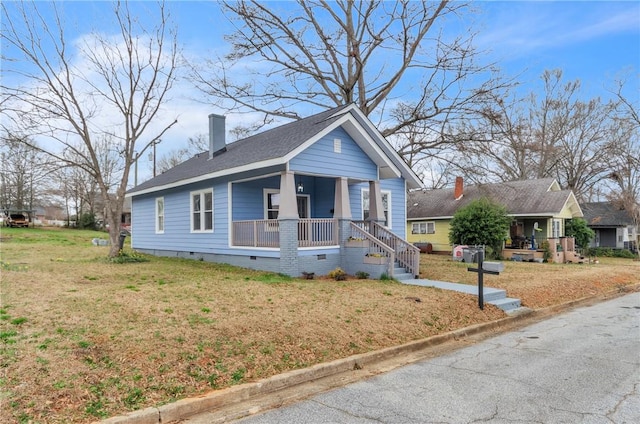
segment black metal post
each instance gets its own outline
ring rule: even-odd
[[[484,307],[483,290],[483,259],[484,253],[482,249],[477,252],[478,258],[478,294],[479,307],[482,311]]]
[[[483,290],[483,280],[484,274],[498,275],[501,274],[497,271],[489,270],[484,270],[484,264],[483,266],[484,258],[484,252],[485,251],[481,250],[476,253],[479,256],[477,257],[478,267],[476,268],[468,268],[468,272],[476,272],[478,275],[478,295],[479,307],[482,311],[484,307]]]

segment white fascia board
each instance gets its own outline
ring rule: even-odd
[[[583,211],[582,210],[573,192],[574,191],[571,191],[565,203],[565,207],[572,199],[574,205],[577,210],[577,213],[573,213],[574,209],[575,208],[569,208],[572,212],[572,217],[584,217]]]
[[[348,113],[344,113],[339,119],[295,149],[284,156],[286,164],[296,156],[326,135],[342,125],[346,132],[352,137],[356,143],[376,164],[380,169],[389,169],[390,177],[402,177],[401,171],[393,164],[382,150],[353,116]]]
[[[541,213],[537,213],[533,214],[529,213],[517,214],[507,214],[507,216],[517,218],[552,218],[557,215],[557,211],[556,213],[552,212],[543,212]]]
[[[407,221],[427,221],[436,220],[451,219],[454,217],[452,216],[437,216],[433,217],[429,217],[411,218],[407,218]]]
[[[131,197],[139,195],[146,194],[169,189],[202,181],[226,176],[268,167],[272,166],[281,165],[285,162],[284,158],[277,158],[264,161],[248,164],[238,167],[201,175],[194,177],[159,186],[151,187],[147,189],[128,194],[127,197]]]
[[[351,104],[350,106],[336,113],[336,116],[346,112],[352,112],[358,114],[361,119],[374,134],[376,134],[378,139],[385,147],[389,152],[397,155],[397,151],[393,147],[380,132],[378,129],[370,120],[355,104]],[[404,161],[401,157],[398,157],[401,166],[404,170],[405,179],[412,183],[413,188],[423,188],[423,183],[414,171]]]
[[[547,190],[548,192],[551,191],[560,191],[561,189],[561,188],[558,182],[554,179],[551,184]]]

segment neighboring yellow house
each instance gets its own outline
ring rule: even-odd
[[[555,179],[524,180],[501,183],[483,184],[464,187],[462,178],[458,177],[454,188],[434,190],[417,190],[409,193],[407,207],[407,241],[418,245],[430,243],[433,253],[451,253],[453,247],[449,242],[449,223],[458,209],[469,204],[471,201],[485,197],[505,207],[509,216],[513,218],[509,233],[505,235],[505,248],[527,249],[531,248],[532,236],[536,247],[543,241],[549,238],[557,238],[565,236],[565,220],[584,216],[572,190],[562,190]]]

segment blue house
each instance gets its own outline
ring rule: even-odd
[[[210,150],[197,155],[162,174],[131,189],[126,195],[132,199],[131,243],[134,250],[155,255],[184,257],[297,276],[308,274],[324,275],[339,267],[348,273],[367,272],[375,279],[384,274],[397,278],[418,276],[419,270],[419,251],[405,240],[407,191],[421,186],[421,181],[362,112],[355,105],[344,105],[229,144],[225,142],[225,117],[209,115]]]

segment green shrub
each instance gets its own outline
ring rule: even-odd
[[[95,214],[91,213],[84,213],[80,215],[80,216],[77,223],[77,227],[80,229],[96,229],[96,223]]]
[[[566,222],[566,235],[575,238],[576,245],[584,248],[588,246],[590,241],[595,237],[595,232],[587,226],[587,222],[581,218],[574,218]]]
[[[335,279],[337,281],[345,280],[347,276],[346,272],[342,270],[342,269],[338,267],[328,273],[328,277],[331,278]]]
[[[612,253],[614,253],[614,257],[623,258],[633,259],[637,256],[632,252],[628,250],[624,249],[617,249]]]
[[[540,243],[540,247],[543,251],[543,262],[547,263],[548,262],[549,262],[552,257],[552,253],[550,248],[550,244],[548,240],[545,240]]]
[[[458,245],[462,244],[471,245],[484,245],[490,247],[486,250],[492,254],[487,256],[495,259],[497,255],[501,252],[503,240],[508,231],[511,220],[508,216],[505,207],[493,202],[485,197],[471,202],[466,206],[457,211],[450,223],[449,240],[451,244]]]
[[[362,271],[357,271],[356,274],[355,274],[358,279],[367,279],[369,277],[369,273]]]
[[[111,262],[120,264],[127,263],[132,263],[147,262],[150,260],[145,256],[135,251],[127,252],[121,249],[117,256],[107,259]]]
[[[589,256],[596,257],[609,257],[626,258],[633,259],[637,256],[630,251],[626,249],[614,249],[607,247],[593,247],[591,248],[585,249],[585,254]]]

